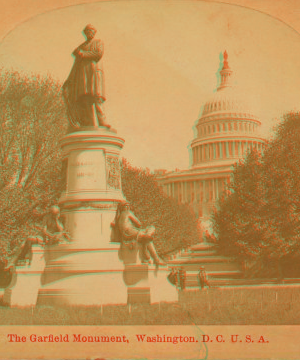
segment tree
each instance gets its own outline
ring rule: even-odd
[[[277,128],[274,138],[266,147],[263,155],[253,151],[242,161],[235,166],[232,176],[232,180],[226,192],[213,215],[213,225],[220,251],[238,258],[252,264],[251,271],[252,275],[277,276],[280,272],[280,266],[287,257],[292,257],[299,254],[300,234],[300,151],[300,116],[297,112],[284,115],[281,123]]]
[[[14,71],[5,71],[1,69],[0,74],[0,164],[1,169],[0,176],[0,262],[3,267],[18,245],[30,234],[34,231],[34,223],[38,221],[47,208],[57,201],[62,190],[61,173],[61,152],[58,142],[68,126],[60,91],[60,84],[49,77],[44,78],[39,76],[26,76]]]
[[[232,175],[232,179],[218,205],[218,207],[213,214],[213,229],[221,251],[227,255],[234,255],[240,258],[246,258],[256,256],[260,251],[261,226],[259,226],[260,217],[263,212],[264,206],[263,190],[260,185],[261,159],[261,155],[253,150],[246,158],[244,162],[241,161],[235,165]]]
[[[172,251],[172,250],[185,248],[200,241],[197,226],[197,220],[195,215],[187,205],[180,204],[175,200],[165,195],[155,179],[155,177],[149,170],[145,169],[136,168],[132,166],[123,158],[122,165],[122,188],[127,201],[131,204],[133,211],[142,222],[144,226],[153,225],[156,227],[154,242],[159,253],[162,255]]]
[[[268,246],[268,255],[265,263],[274,261],[284,265],[288,261],[294,263],[294,267],[299,267],[300,241],[300,166],[300,114],[291,112],[284,115],[281,122],[276,130],[275,137],[266,150],[264,156],[264,165],[263,172],[266,195],[266,200],[268,204],[265,215],[271,224],[267,238]]]

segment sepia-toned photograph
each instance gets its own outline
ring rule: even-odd
[[[8,3],[3,1],[0,29],[0,359],[148,359],[299,359],[300,309],[300,6],[299,1],[243,0],[213,1],[195,0],[121,0],[117,1],[69,0],[14,0]]]

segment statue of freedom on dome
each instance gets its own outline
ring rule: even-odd
[[[97,30],[89,23],[83,31],[87,40],[76,48],[73,53],[75,60],[69,76],[63,85],[63,96],[67,106],[69,121],[74,128],[87,127],[103,127],[111,128],[106,124],[103,109],[103,104],[105,100],[104,91],[104,83],[102,67],[100,61],[103,55],[103,42],[99,39],[94,39]]]

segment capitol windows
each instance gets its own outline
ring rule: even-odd
[[[219,143],[216,143],[216,159],[219,159],[220,158],[220,154]]]
[[[238,156],[239,156],[238,142],[236,140],[235,145],[235,155]]]
[[[226,131],[226,127],[224,122],[222,125],[223,125],[223,131]]]
[[[213,199],[213,187],[212,189],[213,185],[212,180],[208,180],[209,197],[209,201],[212,201]]]
[[[209,159],[212,160],[213,158],[213,148],[212,144],[209,144]]]
[[[220,124],[218,124],[217,127],[217,131],[220,132]]]
[[[229,141],[228,144],[229,151],[229,155],[231,158],[233,154],[232,147],[232,141]]]
[[[238,124],[236,123],[234,123],[234,130],[237,131],[238,129]]]
[[[199,206],[198,215],[200,217],[204,216],[203,215],[202,205]]]
[[[226,148],[225,143],[226,142],[222,142],[222,148],[223,158],[226,158],[227,156]]]

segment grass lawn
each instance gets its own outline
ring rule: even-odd
[[[45,306],[37,306],[33,308],[9,308],[0,306],[0,325],[188,325],[192,324],[215,325],[300,325],[300,317],[296,314],[300,314],[300,287],[287,286],[253,287],[245,288],[241,287],[231,288],[218,288],[201,291],[186,291],[179,293],[179,303],[164,303],[149,305],[142,304],[105,306],[101,307],[95,306],[90,307],[80,306],[61,307]]]

